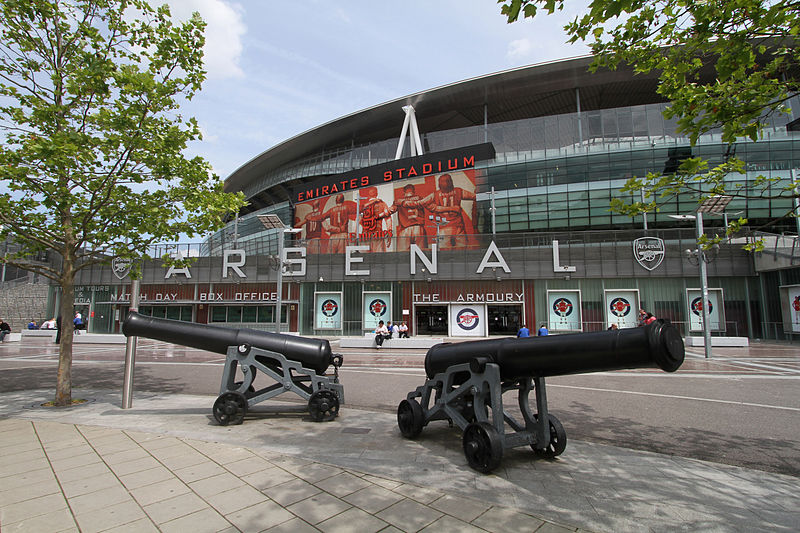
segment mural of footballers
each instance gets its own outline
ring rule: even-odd
[[[368,187],[359,191],[360,195],[359,205],[360,213],[360,230],[359,239],[369,245],[372,252],[385,252],[390,250],[393,234],[393,227],[390,210],[386,202],[378,197],[378,187]]]
[[[298,205],[294,227],[302,229],[300,238],[307,241],[307,247],[308,253],[323,253],[323,240],[324,234],[321,220],[322,214],[322,208],[324,200],[318,199],[310,202]],[[300,215],[301,207],[305,213]]]
[[[323,227],[329,233],[328,242],[328,253],[344,253],[348,242],[349,230],[349,221],[356,218],[356,208],[354,203],[345,201],[345,194],[339,193],[334,197],[332,202],[328,201],[326,205],[334,204],[332,207],[317,215],[314,215],[316,221],[323,223]]]
[[[427,249],[427,239],[425,229],[426,217],[425,210],[420,204],[421,198],[417,193],[415,184],[410,183],[403,186],[401,190],[395,189],[396,200],[388,211],[393,214],[397,212],[397,251],[408,251],[411,244],[416,244],[422,249]]]
[[[455,186],[453,175],[447,173],[437,176],[437,191],[417,201],[404,201],[404,207],[418,207],[423,206],[435,216],[441,217],[438,229],[440,249],[461,249],[477,245],[474,236],[474,227],[473,222],[476,218],[477,208],[474,182],[464,173],[458,173],[462,186]]]

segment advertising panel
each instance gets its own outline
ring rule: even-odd
[[[549,314],[549,330],[552,332],[575,332],[582,331],[581,304],[581,294],[579,290],[547,290],[547,298]]]
[[[708,311],[709,315],[709,319],[710,331],[725,331],[725,318],[723,300],[723,293],[721,288],[709,288],[708,293],[709,307]],[[687,296],[689,323],[691,332],[702,332],[703,328],[702,293],[701,289],[687,289]]]
[[[295,204],[294,226],[301,229],[300,238],[308,243],[308,254],[328,253],[333,254],[344,253],[347,244],[368,244],[370,252],[385,252],[408,251],[412,243],[427,251],[438,237],[439,250],[477,248],[480,244],[475,235],[475,225],[477,221],[476,182],[474,168],[436,174],[352,190]]]
[[[639,303],[639,293],[637,289],[610,289],[604,291],[605,310],[606,320],[606,327],[609,328],[615,323],[619,329],[637,327]]]
[[[378,322],[382,320],[385,323],[391,320],[391,291],[365,291],[363,294],[362,314],[363,318],[363,329],[373,331],[378,327]]]
[[[800,333],[800,285],[793,285],[789,286],[783,286],[779,287],[784,327],[784,332],[789,333]]]
[[[467,305],[450,304],[450,336],[459,337],[481,337],[486,335],[486,306],[482,304],[476,305],[473,304]]]
[[[315,304],[315,329],[342,330],[342,307],[341,309],[342,296],[342,292],[315,292],[314,298]]]

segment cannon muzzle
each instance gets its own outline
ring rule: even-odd
[[[329,342],[323,339],[312,339],[296,336],[265,332],[251,329],[237,329],[220,326],[149,317],[131,311],[121,326],[125,336],[139,336],[226,355],[229,346],[245,345],[282,354],[287,359],[299,362],[305,367],[315,370],[319,374],[324,374],[333,362],[333,356]]]
[[[494,339],[457,343],[444,343],[433,346],[426,354],[425,368],[428,379],[454,365],[487,360],[498,365],[503,379],[509,380],[527,377],[542,377],[637,368],[657,367],[667,372],[674,372],[682,365],[685,355],[684,342],[676,328],[668,320],[660,319],[647,326],[618,330],[516,339],[512,338]]]

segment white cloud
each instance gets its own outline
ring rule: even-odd
[[[523,38],[512,41],[508,44],[507,56],[512,59],[519,59],[528,57],[533,47],[529,39]]]
[[[207,24],[205,32],[206,42],[204,49],[204,63],[209,79],[242,78],[244,74],[239,64],[243,49],[242,42],[247,30],[242,18],[244,10],[240,4],[221,0],[167,0],[174,16],[179,19],[187,19],[194,11],[198,12]]]

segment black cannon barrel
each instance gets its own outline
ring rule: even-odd
[[[508,338],[438,344],[428,350],[425,360],[425,370],[429,379],[453,365],[467,363],[479,356],[498,364],[502,379],[517,379],[527,377],[541,377],[637,368],[658,367],[667,372],[674,372],[682,365],[685,355],[684,342],[676,328],[667,320],[660,319],[647,326],[617,330],[526,338]]]
[[[296,361],[320,374],[324,373],[334,361],[329,341],[322,339],[312,339],[296,336],[265,332],[251,329],[237,329],[219,326],[150,317],[133,312],[123,321],[122,330],[126,336],[138,336],[214,352],[225,355],[229,346],[249,345],[254,347],[279,353],[290,360]]]

